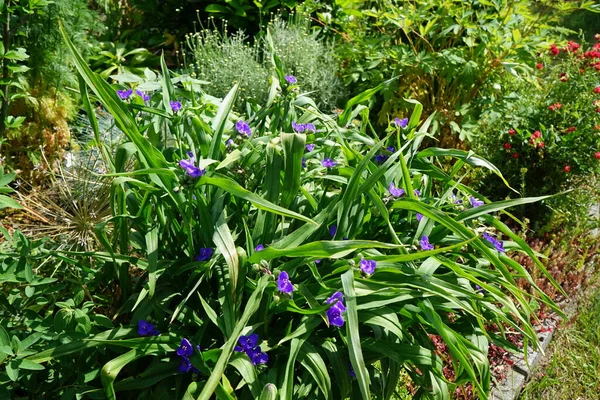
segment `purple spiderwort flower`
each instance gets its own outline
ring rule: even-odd
[[[122,90],[117,90],[117,93],[119,97],[123,100],[125,100],[129,98],[132,95],[133,91],[132,89],[126,89]]]
[[[145,320],[142,320],[138,321],[138,327],[137,331],[140,336],[156,336],[160,335],[160,333],[152,324]]]
[[[361,271],[365,273],[366,274],[371,275],[374,273],[376,266],[376,261],[372,260],[362,259],[359,264]]]
[[[190,372],[192,370],[193,366],[191,362],[188,357],[181,357],[181,361],[179,366],[178,369],[179,372],[186,373]]]
[[[331,226],[329,231],[331,236],[334,237],[337,231],[337,225],[333,225]]]
[[[406,128],[408,124],[409,120],[410,119],[406,118],[401,119],[396,117],[393,122],[396,126],[402,128]]]
[[[344,325],[345,321],[342,315],[343,312],[347,310],[343,303],[343,294],[339,291],[334,293],[331,297],[327,299],[326,303],[334,305],[328,309],[326,313],[330,324],[335,326],[340,327]]]
[[[307,144],[305,147],[308,152],[312,152],[315,148],[315,144]]]
[[[356,378],[356,374],[350,362],[349,364],[348,362],[349,374],[351,378]]]
[[[381,164],[385,162],[387,160],[388,156],[384,154],[379,154],[375,156],[375,159],[376,163]]]
[[[386,148],[389,152],[393,153],[395,152],[395,148],[393,146],[389,146]]]
[[[422,236],[421,240],[420,241],[420,245],[423,251],[424,250],[433,250],[434,248],[435,247],[431,244],[429,242],[428,236]]]
[[[288,273],[286,271],[282,271],[279,275],[277,283],[278,290],[283,293],[290,294],[294,289],[294,288],[291,282],[290,282]]]
[[[480,285],[476,284],[475,283],[475,288],[477,293],[485,294],[486,292]]]
[[[479,200],[478,199],[474,197],[470,197],[470,199],[469,200],[472,207],[477,207],[481,206],[485,204],[483,201]]]
[[[189,176],[194,179],[198,178],[203,175],[204,175],[206,171],[195,166],[195,157],[192,152],[188,152],[189,159],[184,159],[179,162],[180,167],[184,169]]]
[[[316,259],[318,260],[314,260],[314,261],[316,264],[320,264],[322,260],[323,259]]]
[[[420,190],[416,189],[415,188],[413,192],[416,197],[419,197],[421,194]]]
[[[199,252],[194,258],[195,261],[205,261],[209,260],[212,256],[214,252],[215,251],[211,248],[200,248]]]
[[[304,168],[308,167],[306,165],[306,160],[303,156],[302,161],[302,167]]]
[[[234,144],[234,140],[231,138],[226,141],[226,146],[229,147],[233,146]]]
[[[136,89],[135,92],[144,102],[147,102],[150,98],[150,96],[144,92],[138,89]]]
[[[297,82],[297,78],[295,76],[291,75],[285,75],[285,79],[288,84],[296,84]]]
[[[248,336],[241,336],[238,340],[239,346],[234,346],[234,351],[241,352],[245,352],[247,356],[251,359],[252,364],[256,366],[256,365],[268,362],[268,354],[261,352],[260,346],[258,346],[258,342],[259,338],[257,334],[252,334]]]
[[[308,127],[304,124],[299,124],[295,121],[292,122],[292,127],[295,132],[299,133],[303,133],[307,128]]]
[[[255,252],[261,251],[264,250],[265,247],[263,246],[265,245],[259,244],[255,247]]]
[[[179,356],[186,357],[190,357],[193,353],[193,346],[191,342],[186,338],[182,338],[180,345],[175,353]]]
[[[312,133],[316,132],[316,128],[314,124],[312,123],[308,123],[303,126],[305,126],[305,130],[307,131],[314,132]]]
[[[420,222],[421,222],[421,221],[423,217],[423,215],[419,213],[417,213],[416,216],[417,221]]]
[[[173,112],[175,113],[181,110],[182,106],[181,102],[179,101],[170,101],[170,106]]]
[[[325,158],[321,163],[323,167],[330,168],[334,167],[338,164],[330,158]]]
[[[493,244],[497,251],[501,252],[505,252],[505,250],[503,246],[503,242],[498,240],[495,238],[486,233],[483,233],[483,238],[492,244]]]
[[[404,195],[405,191],[403,188],[398,188],[393,184],[395,183],[391,182],[389,187],[389,191],[392,196],[396,197],[400,197]]]
[[[242,352],[243,351],[250,350],[256,347],[258,343],[259,338],[258,334],[250,334],[252,335],[245,336],[241,336],[238,340],[239,346],[234,346],[234,351]]]
[[[245,120],[241,120],[237,122],[235,127],[239,134],[242,134],[247,136],[249,138],[252,134],[251,129],[248,123],[249,122],[243,121]]]
[[[264,352],[261,351],[261,347],[257,345],[257,347],[251,350],[246,352],[246,353],[249,357],[250,358],[253,365],[256,366],[260,364],[263,364],[268,362],[268,355]]]

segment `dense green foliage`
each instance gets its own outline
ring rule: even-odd
[[[559,31],[549,24],[557,23],[562,16],[576,9],[597,7],[593,1],[579,2],[531,1],[427,0],[415,2],[401,1],[337,1],[333,7],[325,3],[316,9],[328,11],[318,14],[322,22],[336,32],[343,39],[338,52],[344,63],[343,73],[345,81],[357,93],[394,76],[402,77],[379,96],[378,123],[385,126],[388,121],[388,114],[401,116],[408,111],[401,98],[408,97],[416,99],[423,104],[426,116],[437,112],[444,144],[454,145],[460,139],[470,138],[477,130],[477,122],[481,103],[502,73],[523,74],[542,44]]]
[[[140,94],[117,93],[74,54],[85,83],[80,88],[110,180],[113,219],[94,228],[102,249],[85,252],[53,250],[15,233],[11,249],[0,256],[3,290],[11,294],[0,310],[0,361],[7,369],[0,373],[1,390],[15,395],[126,398],[304,398],[393,397],[401,373],[411,378],[415,398],[446,399],[456,386],[471,383],[479,398],[487,398],[491,381],[487,353],[490,343],[515,348],[504,339],[504,327],[521,333],[535,347],[538,342],[530,322],[533,299],[555,308],[551,300],[537,288],[529,274],[503,252],[523,252],[533,259],[540,273],[546,273],[540,261],[523,240],[493,215],[508,207],[538,200],[526,199],[496,203],[475,201],[479,195],[460,181],[473,166],[501,173],[486,160],[463,151],[434,148],[419,149],[432,120],[420,121],[422,105],[414,101],[411,119],[389,127],[385,139],[378,139],[368,123],[368,109],[362,105],[378,88],[350,100],[342,113],[334,117],[320,112],[311,99],[286,79],[277,56],[268,101],[243,116],[233,111],[238,85],[220,102],[198,91],[193,78],[171,74],[163,64],[160,88],[145,101]],[[114,153],[102,144],[86,88],[104,105],[127,138]],[[249,333],[259,334],[260,350],[269,356],[253,362],[235,347]],[[431,336],[447,343],[454,379],[448,380]],[[438,158],[454,157],[454,169],[448,174],[437,166]],[[515,276],[529,281],[533,289],[529,294],[518,288]],[[331,301],[336,292],[343,294],[343,307]]]
[[[556,193],[575,187],[577,191],[547,201],[554,212],[546,208],[528,207],[522,213],[539,227],[550,221],[561,224],[567,222],[573,228],[579,223],[586,223],[589,206],[597,201],[597,177],[600,172],[600,83],[597,78],[600,67],[600,44],[585,49],[573,41],[561,46],[553,47],[537,60],[537,71],[531,80],[507,79],[495,96],[493,105],[487,109],[479,125],[481,130],[474,143],[475,150],[486,155],[495,165],[503,165],[503,172],[512,185],[519,186],[523,195],[537,196]],[[513,195],[500,185],[492,184],[493,178],[483,183],[482,188],[490,197],[499,198]]]

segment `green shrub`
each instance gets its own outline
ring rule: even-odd
[[[206,86],[208,92],[216,96],[225,96],[233,84],[237,82],[241,88],[236,105],[241,106],[247,101],[261,104],[265,102],[268,96],[268,79],[272,75],[271,50],[268,43],[257,36],[250,44],[241,31],[231,35],[214,30],[205,30],[187,37],[187,42],[192,52],[193,58],[191,65],[197,78],[210,82]],[[339,65],[334,56],[333,46],[318,37],[320,31],[311,31],[309,22],[305,17],[297,16],[286,23],[279,15],[268,25],[273,41],[273,52],[279,57],[286,74],[296,76],[303,90],[311,92],[311,96],[320,108],[330,111],[341,101],[346,98],[346,90],[337,75]]]
[[[537,60],[536,76],[531,80],[507,79],[480,121],[481,133],[474,142],[474,148],[497,165],[503,165],[503,171],[510,182],[522,191],[522,195],[533,196],[552,194],[572,188],[577,190],[566,195],[547,200],[547,204],[554,212],[544,207],[526,207],[521,214],[534,222],[536,230],[550,221],[556,226],[566,222],[573,227],[588,220],[588,208],[598,200],[597,177],[600,172],[600,84],[597,70],[600,66],[599,44],[589,49],[580,48],[575,51],[565,51],[564,48],[580,46],[571,41],[560,48],[554,45]],[[481,189],[494,198],[502,198],[512,194],[500,186],[486,181]],[[559,55],[552,55],[552,51],[560,51]]]
[[[535,347],[539,342],[531,323],[533,299],[557,308],[535,285],[529,274],[505,254],[503,250],[527,253],[545,274],[544,268],[531,249],[492,214],[531,199],[485,204],[474,197],[479,195],[460,182],[461,167],[483,166],[500,175],[498,170],[483,159],[463,151],[434,148],[418,150],[432,119],[420,124],[422,106],[416,101],[410,120],[396,122],[382,141],[368,127],[368,110],[357,103],[368,100],[368,92],[350,102],[336,118],[319,112],[310,99],[285,80],[283,69],[276,69],[267,103],[238,116],[232,109],[239,87],[235,85],[221,102],[193,91],[193,81],[184,76],[172,76],[163,64],[162,90],[146,99],[121,91],[119,96],[78,57],[76,62],[88,87],[111,113],[127,138],[114,155],[102,146],[113,181],[111,193],[113,235],[107,235],[103,225],[95,229],[103,248],[93,252],[46,251],[46,257],[54,257],[82,271],[101,271],[91,288],[111,287],[110,296],[91,296],[93,303],[68,293],[62,301],[32,294],[25,281],[32,279],[27,249],[0,256],[3,277],[10,279],[11,298],[0,310],[0,362],[8,367],[0,375],[3,391],[37,397],[79,396],[118,398],[310,398],[392,398],[400,377],[410,377],[415,398],[445,399],[456,386],[472,383],[479,398],[488,397],[491,377],[487,353],[491,343],[514,348],[504,339],[502,326],[521,333]],[[448,347],[454,378],[448,381],[431,336],[437,335]],[[457,166],[449,175],[436,166],[439,157],[457,158]],[[514,281],[518,276],[532,283],[532,293],[522,292]],[[27,318],[14,321],[22,316],[11,311],[27,309]],[[501,330],[486,330],[495,323]]]
[[[353,1],[339,2],[334,7],[324,6],[328,12],[318,14],[323,23],[339,34],[338,54],[344,65],[342,72],[345,82],[355,94],[395,76],[400,78],[378,96],[378,124],[387,126],[389,114],[401,117],[409,111],[402,98],[415,98],[424,105],[425,115],[438,114],[442,145],[454,146],[476,133],[480,98],[486,94],[504,71],[522,75],[542,44],[560,30],[552,24],[579,7],[592,8],[593,2],[578,3],[545,1],[493,2],[474,0],[430,0],[414,2],[385,0],[360,2]]]

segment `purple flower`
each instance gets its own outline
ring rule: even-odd
[[[342,292],[337,291],[330,297],[326,300],[327,305],[328,304],[337,304],[342,307],[342,311],[345,311],[345,308],[343,304],[344,297]]]
[[[186,357],[190,357],[193,353],[193,346],[191,342],[186,338],[182,338],[180,345],[175,353],[179,356]]]
[[[337,225],[333,225],[331,226],[329,231],[331,236],[334,237],[337,231]]]
[[[290,294],[294,289],[292,283],[290,282],[288,273],[286,271],[282,271],[279,275],[277,283],[278,290],[283,293]]]
[[[170,106],[173,112],[177,112],[181,110],[182,106],[181,102],[179,101],[170,101]]]
[[[400,119],[396,117],[393,122],[396,126],[402,128],[406,128],[408,124],[409,120],[410,119],[406,118]]]
[[[205,261],[209,260],[212,256],[214,252],[215,251],[211,248],[200,248],[199,253],[194,258],[195,261]]]
[[[132,89],[126,89],[122,90],[117,90],[117,93],[119,97],[123,100],[125,100],[129,98],[132,94],[133,93]]]
[[[385,162],[388,157],[384,154],[377,154],[379,155],[375,156],[375,161],[379,164],[381,164]]]
[[[315,148],[315,144],[308,144],[306,145],[306,149],[308,152],[312,152]]]
[[[418,197],[422,194],[421,193],[418,189],[414,189],[414,191],[413,192],[416,197]]]
[[[470,197],[470,199],[469,200],[472,207],[476,207],[481,206],[485,204],[483,201],[479,200],[474,197]]]
[[[398,188],[393,184],[395,183],[391,182],[389,187],[389,191],[392,196],[396,197],[400,197],[404,195],[405,191],[403,188]]]
[[[330,168],[331,168],[337,165],[337,162],[334,161],[330,158],[325,158],[321,163],[323,167]]]
[[[387,149],[389,152],[393,153],[395,152],[395,148],[392,146],[388,146]]]
[[[142,91],[137,89],[136,89],[135,93],[140,97],[142,98],[144,102],[147,102],[150,98],[150,96]]]
[[[307,128],[308,127],[304,124],[299,124],[294,121],[292,123],[292,127],[295,132],[300,133],[304,132]]]
[[[234,351],[238,351],[239,352],[253,349],[257,346],[259,338],[258,334],[252,334],[248,336],[241,336],[238,340],[239,346],[234,346]]]
[[[416,217],[417,221],[420,222],[422,220],[423,216],[422,214],[418,213],[417,212]]]
[[[429,242],[428,236],[422,236],[421,240],[420,241],[420,245],[423,251],[424,250],[433,250],[434,248],[435,247],[431,244]]]
[[[505,250],[503,246],[503,242],[498,240],[495,238],[486,233],[482,233],[484,234],[482,235],[484,238],[485,239],[492,244],[493,244],[497,251],[501,252],[505,252]]]
[[[291,75],[285,75],[285,79],[288,84],[296,84],[297,82],[297,78],[295,76]]]
[[[254,348],[246,351],[246,353],[251,360],[252,364],[255,366],[261,364],[267,363],[268,361],[268,355],[264,352],[261,351],[261,348],[262,347],[258,346]]]
[[[156,336],[160,335],[160,333],[152,324],[147,321],[143,320],[139,320],[141,321],[138,321],[138,329],[137,331],[140,336]]]
[[[258,244],[255,248],[255,252],[261,251],[264,250],[264,245],[260,244]]]
[[[361,271],[365,273],[366,274],[371,275],[374,273],[376,266],[376,262],[377,261],[364,259],[359,262]]]
[[[178,366],[178,371],[183,373],[187,373],[191,371],[193,366],[191,362],[188,357],[181,357],[181,361],[179,367]]]
[[[476,284],[475,283],[476,292],[478,293],[485,294],[486,292],[480,285]]]
[[[306,168],[306,160],[303,156],[302,161],[302,167],[305,168]]]
[[[206,171],[194,165],[195,161],[194,155],[190,152],[188,152],[189,159],[184,159],[179,162],[180,167],[184,169],[189,176],[194,179],[198,178],[203,175]]]
[[[314,261],[317,265],[318,264],[321,263],[322,259],[318,259]]]
[[[348,364],[349,370],[349,374],[351,377],[352,378],[356,378],[356,374],[351,364],[349,362]]]
[[[315,131],[316,133],[316,128],[314,124],[312,123],[308,123],[304,125],[306,130],[314,133]]]
[[[249,125],[246,121],[242,120],[241,120],[236,123],[236,129],[238,133],[246,135],[249,138],[252,134],[251,129]]]
[[[234,143],[233,138],[232,140],[231,138],[226,141],[226,146],[229,147],[233,146]]]
[[[344,325],[345,321],[342,315],[342,311],[343,312],[340,308],[336,306],[332,306],[332,307],[328,309],[326,313],[328,318],[329,323],[334,326],[341,327]]]

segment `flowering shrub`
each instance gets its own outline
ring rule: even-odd
[[[103,272],[102,282],[115,289],[111,301],[102,307],[91,300],[84,304],[111,317],[91,324],[77,304],[58,302],[30,310],[49,322],[33,328],[12,316],[0,331],[0,355],[8,370],[0,379],[10,391],[26,390],[40,397],[48,393],[117,397],[250,398],[392,398],[402,373],[410,377],[414,397],[444,399],[458,386],[470,384],[482,400],[490,391],[489,346],[495,344],[514,349],[501,332],[485,330],[492,323],[520,333],[537,347],[538,341],[530,323],[532,299],[557,309],[522,267],[504,254],[509,251],[524,252],[547,274],[532,250],[492,214],[508,207],[533,201],[529,198],[491,204],[460,181],[458,167],[449,175],[435,164],[438,157],[455,157],[464,168],[485,167],[502,177],[495,167],[478,156],[461,151],[430,148],[418,151],[431,120],[419,124],[422,107],[418,102],[405,127],[391,125],[382,141],[369,133],[367,121],[352,122],[365,108],[357,104],[369,98],[367,93],[353,99],[335,118],[320,112],[309,98],[299,92],[300,80],[291,85],[281,69],[276,70],[267,104],[240,116],[231,109],[238,89],[236,85],[218,105],[176,85],[164,66],[161,92],[152,95],[148,106],[119,98],[114,89],[93,73],[75,52],[75,62],[87,85],[113,116],[127,138],[115,154],[104,152],[114,180],[111,196],[114,213],[112,238],[96,227],[104,248],[94,252],[52,252],[52,256],[87,269],[87,262]],[[432,337],[446,344],[453,367],[452,380],[445,378],[444,365]],[[1,265],[20,276],[20,258],[13,255]],[[524,292],[515,285],[515,275],[531,281],[533,295]],[[294,132],[293,124],[314,125],[301,133]],[[379,165],[374,158],[386,148],[387,159]],[[169,104],[177,98],[182,107],[175,113]],[[59,312],[69,323],[56,324]]]
[[[540,55],[537,72],[533,82],[510,80],[504,84],[506,97],[486,112],[486,116],[481,123],[483,129],[474,146],[477,151],[488,156],[493,163],[504,166],[503,171],[513,185],[521,184],[525,194],[532,196],[552,194],[571,188],[579,188],[588,192],[594,188],[595,177],[600,171],[600,160],[596,154],[600,149],[600,45],[598,42],[586,50],[577,43],[570,41],[563,45],[551,44],[547,51]],[[572,225],[576,214],[587,219],[587,210],[592,199],[579,191],[563,198],[548,200],[548,204],[564,215],[568,215]],[[544,208],[532,207],[524,214],[541,225],[547,222],[550,216],[557,217]],[[495,193],[488,189],[488,194],[503,197],[511,194],[499,186],[485,184],[490,188],[494,187]]]

